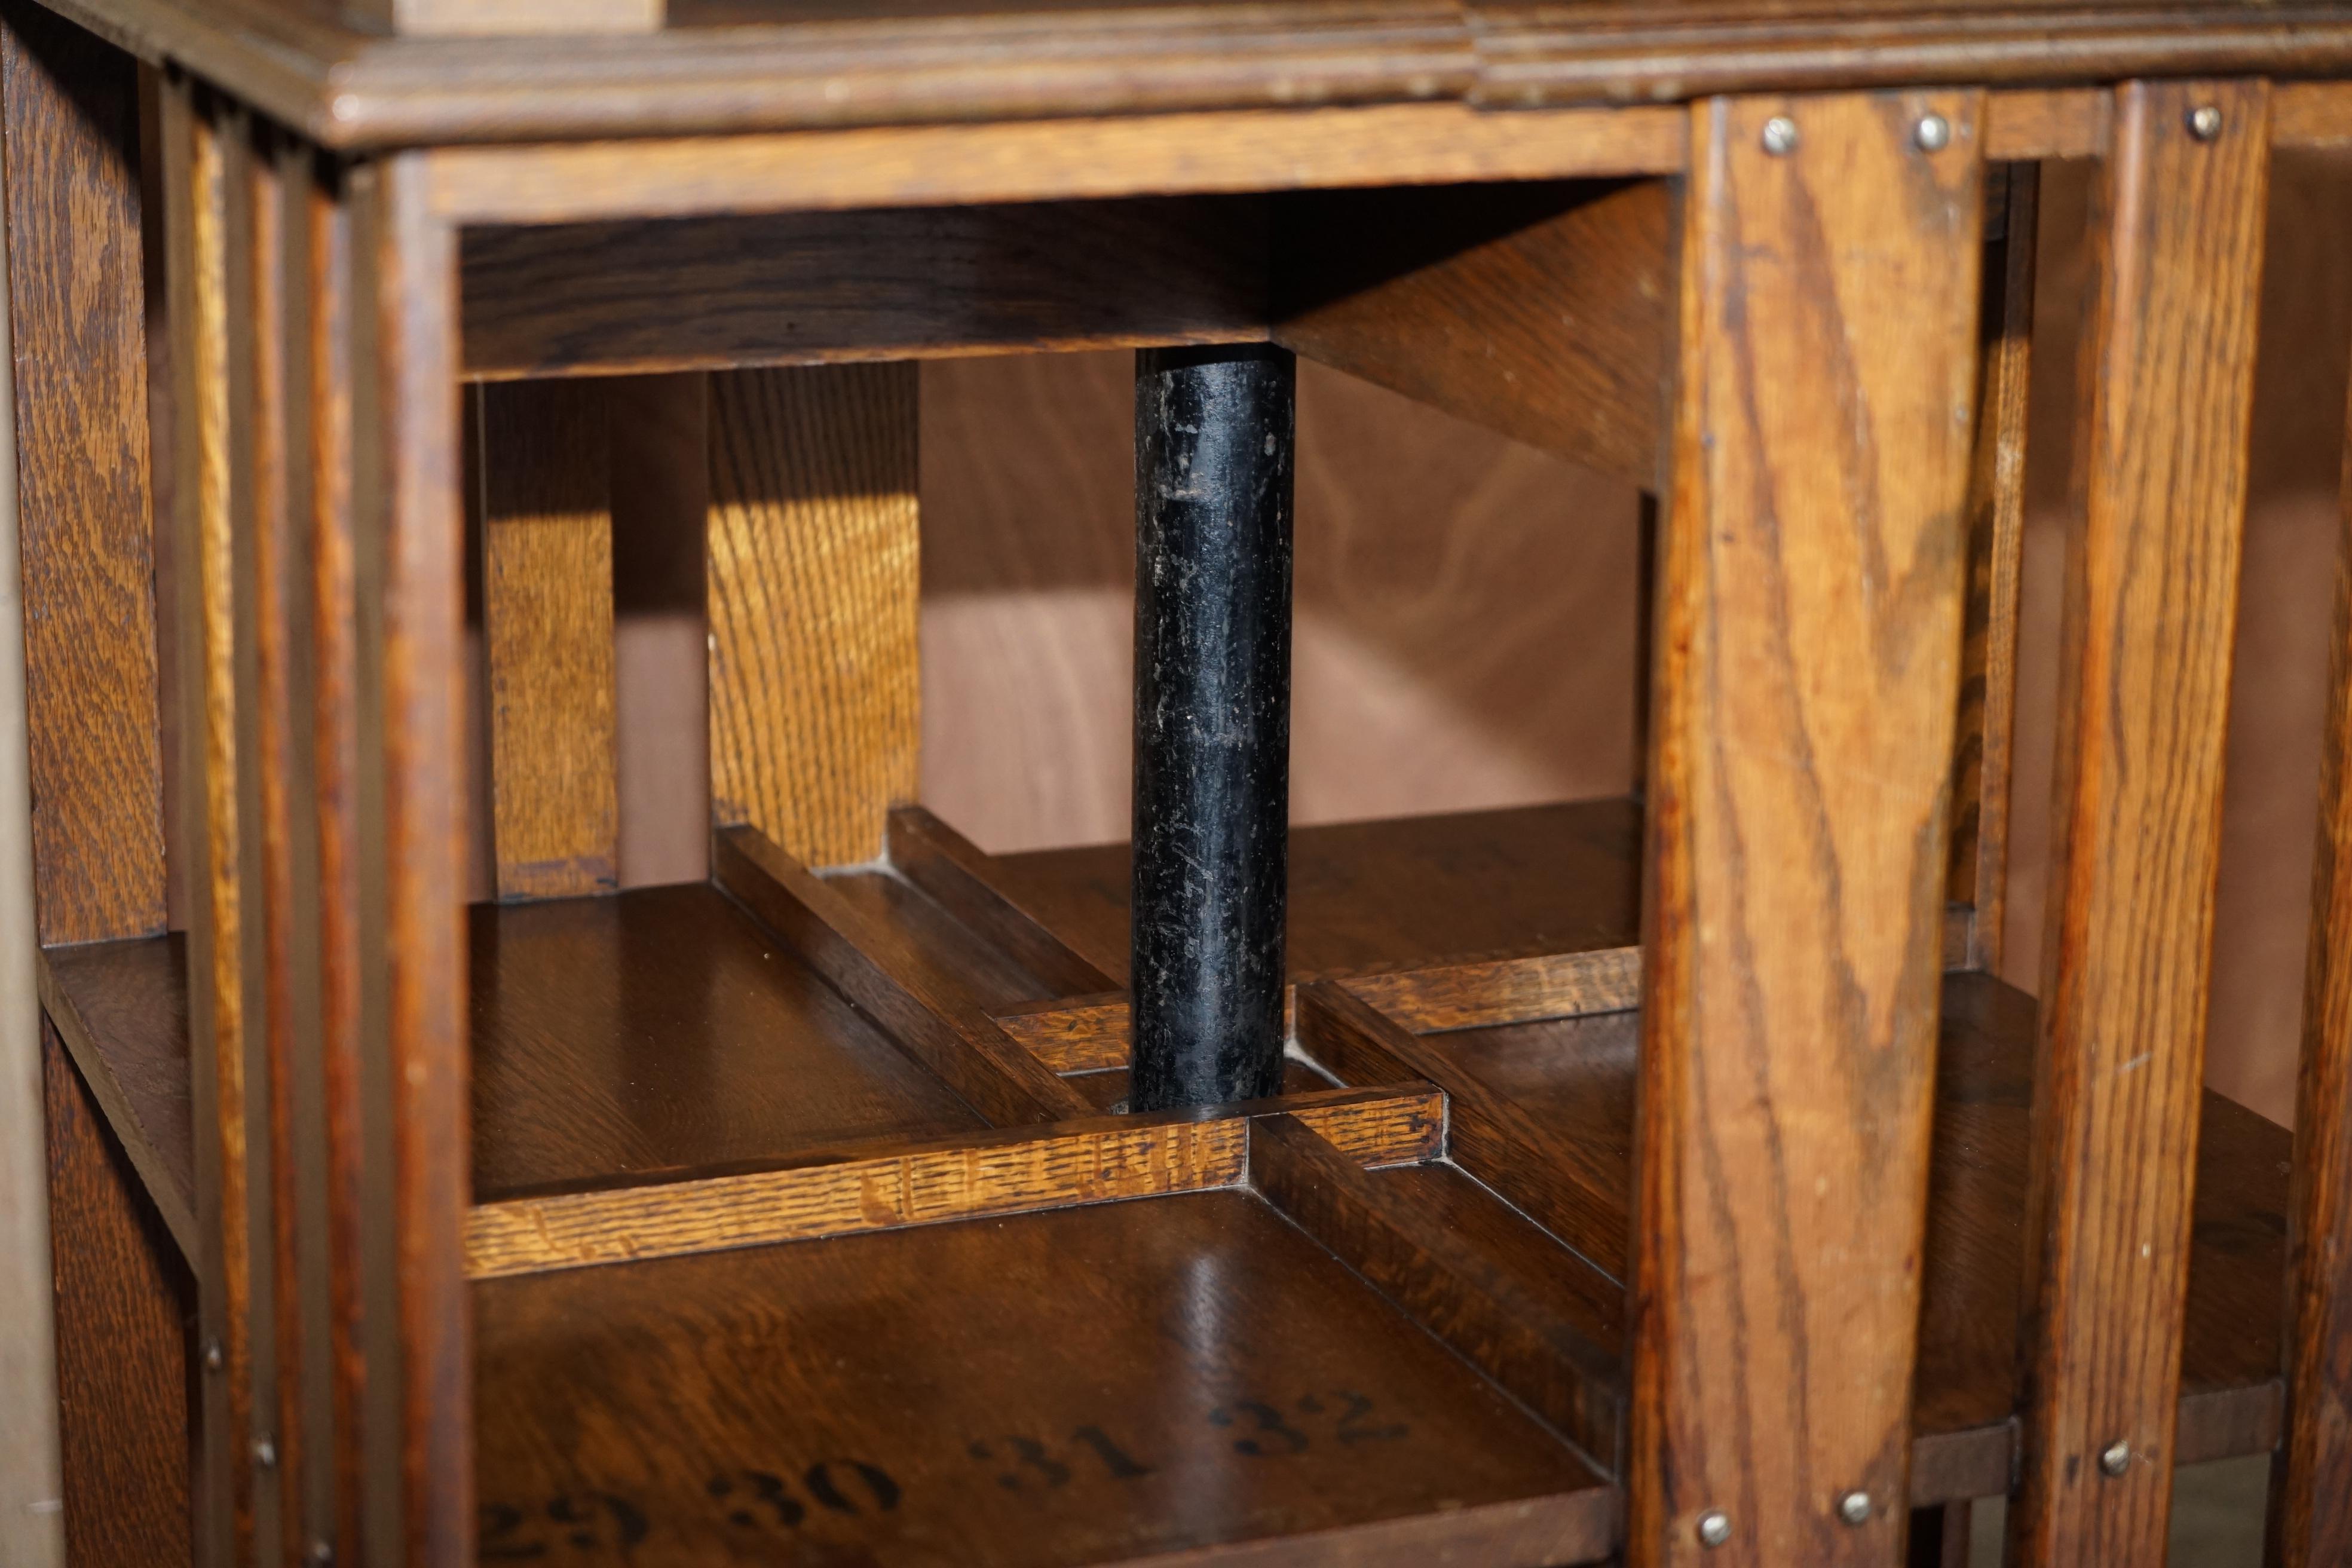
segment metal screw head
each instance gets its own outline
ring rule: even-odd
[[[309,1550],[309,1561],[321,1568],[333,1563],[335,1556],[333,1545],[323,1539],[312,1541]]]
[[[2131,1458],[2130,1445],[2126,1441],[2118,1440],[2101,1452],[2098,1458],[2099,1467],[2103,1473],[2111,1478],[2123,1476],[2128,1468]]]
[[[218,1339],[212,1339],[205,1342],[203,1351],[203,1365],[208,1373],[219,1373],[225,1368],[225,1356]]]
[[[274,1444],[268,1437],[261,1437],[254,1442],[252,1449],[253,1457],[257,1464],[263,1468],[274,1468],[278,1458]]]
[[[1872,1500],[1866,1491],[1856,1489],[1843,1494],[1837,1501],[1838,1517],[1849,1526],[1859,1526],[1867,1522],[1872,1513]]]
[[[1761,144],[1768,153],[1777,156],[1785,155],[1794,151],[1800,141],[1799,132],[1794,121],[1785,116],[1773,116],[1766,121],[1761,133]]]
[[[2187,128],[2193,138],[2200,142],[2210,142],[2218,137],[2222,128],[2222,116],[2218,107],[2210,104],[2195,106],[2187,114]]]
[[[1728,1515],[1719,1509],[1701,1514],[1696,1525],[1697,1537],[1702,1545],[1708,1548],[1719,1547],[1728,1542],[1732,1535],[1732,1526]]]
[[[1951,132],[1950,123],[1943,115],[1929,112],[1915,125],[1915,143],[1920,150],[1932,153],[1943,150],[1949,144]]]

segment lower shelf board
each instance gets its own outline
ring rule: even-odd
[[[1349,1563],[1415,1564],[1440,1552],[1496,1568],[1594,1561],[1611,1549],[1614,1495],[1581,1458],[1251,1193],[1222,1191],[478,1284],[475,1289],[480,1558],[656,1565],[759,1561],[1025,1568],[1152,1560],[1277,1564],[1331,1561],[1344,1535]]]

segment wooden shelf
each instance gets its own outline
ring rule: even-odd
[[[1914,1503],[2004,1492],[2011,1474],[2035,1010],[2032,998],[1983,973],[1953,973],[1945,984],[1916,1386]],[[1529,1212],[1562,1217],[1555,1230],[1604,1279],[1621,1279],[1630,1233],[1627,1209],[1640,1015],[1616,1012],[1412,1035],[1413,1061],[1449,1091],[1454,1157]],[[2285,1218],[2291,1133],[2210,1090],[2204,1097],[2179,1435],[2173,1462],[2190,1463],[2269,1450],[2279,1435]],[[1579,1321],[1614,1357],[1620,1331],[1587,1312]],[[1500,1155],[1465,1134],[1484,1125],[1500,1128]]]
[[[1628,802],[1297,832],[1291,951],[1299,1047],[1279,1100],[1191,1116],[1124,1117],[1125,1004],[1096,988],[1123,966],[1125,856],[1119,846],[990,858],[919,813],[893,825],[894,865],[761,884],[742,854],[718,884],[472,910],[476,1207],[467,1240],[476,1297],[484,1544],[646,1563],[730,1561],[792,1548],[883,1563],[1175,1562],[1215,1547],[1247,1563],[1305,1561],[1344,1537],[1367,1563],[1402,1561],[1467,1538],[1484,1563],[1578,1561],[1610,1549],[1625,1415],[1623,1294],[1641,961],[1633,941],[1640,820]],[[1984,974],[1954,973],[1946,986],[1915,1426],[1915,1504],[2001,1493],[2011,1477],[2034,1003]],[[2206,1096],[2177,1463],[2264,1450],[2277,1436],[2287,1132],[2241,1107]],[[183,1245],[194,1238],[184,1005],[174,940],[48,952],[44,1000]],[[993,1126],[933,1068],[961,1037],[1017,1058],[1064,1097],[1042,1123]],[[1350,1394],[1402,1436],[1347,1442]],[[1251,1438],[1255,1400],[1307,1440]]]
[[[1291,833],[1287,959],[1294,975],[1358,973],[1465,960],[1582,952],[1637,943],[1642,816],[1634,801],[1612,798],[1563,805],[1303,827]],[[1129,875],[1127,847],[1121,843],[994,857],[996,886],[1062,940],[1115,978],[1125,975]]]
[[[1212,1545],[1261,1543],[1218,1563],[1347,1562],[1415,1562],[1444,1538],[1460,1560],[1501,1567],[1594,1560],[1609,1549],[1614,1497],[1583,1460],[1308,1238],[1249,1194],[1222,1192],[477,1284],[478,1491],[488,1522],[483,1561],[541,1547],[563,1560],[656,1565],[779,1560],[1035,1568],[1074,1563],[1205,1561]]]
[[[936,1134],[983,1127],[982,1119],[738,907],[709,886],[690,885],[535,904],[476,907],[472,911],[474,1169],[477,1200],[763,1160],[860,1140]]]

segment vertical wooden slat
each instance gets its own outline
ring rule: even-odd
[[[191,908],[186,946],[199,1228],[198,1286],[200,1335],[221,1353],[204,1384],[200,1559],[216,1563],[246,1559],[251,1551],[251,1418],[250,1268],[244,1039],[245,1006],[236,760],[237,676],[230,437],[228,138],[194,87],[183,80],[165,92],[163,136],[171,313],[174,325],[174,529],[183,712],[183,844]]]
[[[255,574],[266,999],[275,1369],[275,1441],[284,1559],[290,1566],[313,1561],[313,1546],[334,1542],[333,1342],[329,1131],[322,1026],[320,834],[312,454],[307,436],[315,383],[310,336],[310,266],[312,154],[283,134],[273,134],[249,166],[252,240],[251,432],[247,441]]]
[[[2343,492],[2328,706],[2323,740],[2323,769],[2296,1110],[2287,1329],[2287,1402],[2284,1437],[2275,1454],[2270,1496],[2269,1552],[2275,1568],[2315,1568],[2352,1561],[2352,454],[2348,454]]]
[[[2038,164],[2009,165],[1999,198],[2001,237],[1988,246],[1979,320],[1980,365],[1975,440],[1968,502],[1969,579],[1962,661],[1963,683],[1956,750],[1949,899],[1972,907],[1969,963],[1972,968],[1998,972],[2005,917],[2029,393],[2039,185]]]
[[[299,307],[290,326],[302,348],[289,359],[303,380],[291,406],[305,414],[302,500],[311,547],[314,796],[318,824],[320,1131],[324,1141],[321,1197],[324,1213],[333,1446],[332,1544],[337,1562],[362,1562],[368,1421],[366,1229],[367,1113],[363,1105],[362,909],[359,808],[362,795],[354,479],[351,212],[338,171],[314,166],[299,192],[304,247]],[[387,1368],[381,1385],[397,1387]]]
[[[367,1207],[390,1219],[389,1245],[371,1247],[366,1306],[371,1418],[369,1559],[435,1565],[465,1561],[472,1547],[469,1303],[463,1269],[462,1232],[470,1193],[463,888],[465,852],[462,723],[463,531],[460,502],[455,234],[427,209],[418,156],[409,153],[353,171],[355,306],[362,335],[354,351],[354,567],[359,765],[358,818],[362,1104],[380,1090],[383,1112],[365,1152],[379,1174],[367,1190]],[[397,1475],[398,1499],[379,1503],[375,1478]]]
[[[2126,84],[2092,221],[2096,297],[2086,341],[2077,512],[2069,540],[2058,780],[2027,1217],[2027,1414],[2010,1551],[2019,1568],[2161,1563],[2166,1543],[2189,1244],[2266,187],[2268,95],[2262,82]],[[2190,120],[2202,108],[2218,113],[2209,139]]]
[[[24,578],[37,919],[43,942],[80,942],[152,933],[164,927],[164,873],[135,60],[35,6],[12,3],[0,16],[0,103],[5,103],[10,328],[15,356],[18,497]]]
[[[605,386],[599,381],[495,383],[479,388],[484,616],[488,658],[496,889],[501,900],[609,892],[617,886],[617,821],[612,523]]]
[[[711,495],[708,543],[711,788],[717,826],[753,826],[798,861],[814,867],[870,861],[882,856],[888,808],[915,796],[919,752],[917,377],[911,363],[721,373],[712,376],[709,406]]]
[[[269,846],[271,794],[283,781],[269,748],[265,572],[284,505],[284,468],[275,437],[284,397],[282,367],[268,331],[279,303],[280,279],[264,251],[274,231],[275,171],[255,144],[263,132],[245,112],[221,111],[216,132],[225,215],[222,320],[226,357],[226,540],[207,539],[203,571],[226,567],[227,583],[205,584],[207,658],[226,662],[226,686],[211,693],[227,710],[206,712],[205,728],[215,737],[203,786],[215,795],[211,908],[217,920],[214,1001],[235,986],[234,1037],[225,1028],[219,1045],[238,1054],[236,1081],[243,1134],[247,1384],[249,1425],[237,1435],[249,1476],[251,1551],[264,1563],[283,1556],[280,1379],[279,1126],[275,1046],[284,1022],[278,1016],[281,952]]]
[[[1885,1563],[1897,1560],[1906,1526],[1911,1402],[1947,853],[1946,825],[1965,584],[1965,500],[1975,372],[1982,175],[1979,93],[1945,92],[1715,100],[1695,108],[1684,234],[1679,381],[1658,613],[1645,994],[1639,1121],[1628,1563]],[[1948,144],[1923,149],[1920,121],[1941,117]]]

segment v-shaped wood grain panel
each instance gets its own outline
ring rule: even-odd
[[[1905,1518],[1943,910],[1951,746],[1958,693],[1981,226],[1980,95],[1948,92],[1712,101],[1696,108],[1682,264],[1680,367],[1659,615],[1638,1166],[1628,1563],[1859,1564],[1898,1561]]]

